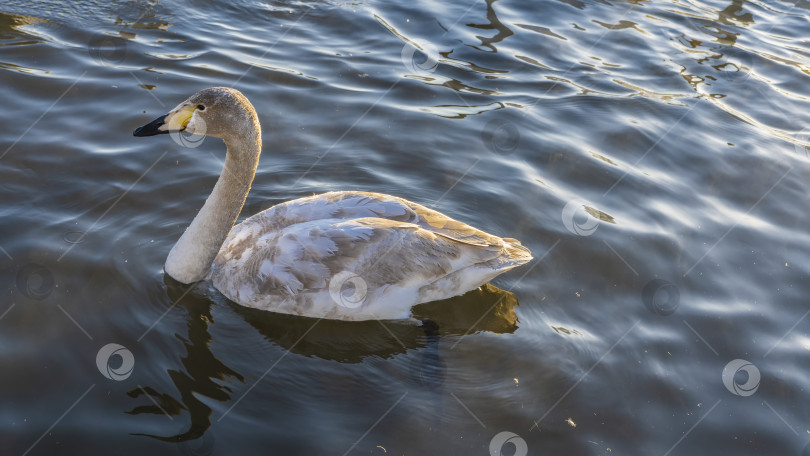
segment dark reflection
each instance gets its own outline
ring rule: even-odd
[[[431,320],[425,320],[422,325],[426,338],[426,347],[423,352],[418,371],[418,379],[420,384],[427,389],[437,389],[444,385],[446,374],[446,367],[439,354],[439,347],[440,333],[438,324]]]
[[[210,324],[215,323],[211,314],[211,302],[188,292],[188,287],[178,283],[166,276],[164,280],[170,300],[188,311],[187,338],[177,335],[182,339],[187,351],[186,356],[182,358],[183,370],[168,369],[168,373],[180,394],[180,401],[168,394],[159,392],[148,386],[132,390],[127,394],[133,398],[148,395],[152,400],[147,399],[148,405],[137,407],[126,413],[133,414],[149,413],[176,416],[186,410],[189,414],[191,423],[188,431],[172,436],[159,436],[147,434],[136,434],[171,442],[180,442],[201,438],[211,425],[210,418],[212,410],[194,395],[198,394],[223,402],[230,400],[232,391],[222,384],[226,377],[231,377],[244,382],[244,377],[224,364],[214,356],[209,345],[212,339],[208,330]]]
[[[438,324],[440,335],[467,335],[482,332],[490,332],[498,334],[514,333],[518,326],[518,319],[514,308],[519,305],[517,298],[513,293],[488,284],[483,286],[460,296],[441,301],[422,304],[413,308],[413,316],[418,319],[430,319]]]
[[[723,10],[719,12],[718,18],[719,22],[728,25],[742,25],[747,26],[754,23],[753,15],[748,12],[743,12],[743,8],[744,0],[733,0],[731,4]]]
[[[484,95],[492,95],[490,96],[500,95],[497,91],[479,88],[474,87],[466,84],[456,79],[451,78],[441,84],[443,86],[455,91],[460,92],[465,92]]]
[[[579,0],[560,0],[561,2],[569,5],[581,10],[584,10],[586,5],[585,4],[585,3]]]
[[[6,40],[14,38],[21,34],[26,33],[22,30],[22,27],[32,25],[39,22],[43,22],[43,20],[32,16],[25,16],[0,12],[0,40]],[[38,42],[39,40],[30,42]]]
[[[593,22],[610,30],[634,29],[637,31],[642,32],[639,28],[637,23],[631,21],[625,20],[619,20],[617,24],[612,24],[604,22],[598,20],[594,20]]]
[[[295,354],[352,363],[360,362],[368,356],[387,358],[414,348],[421,348],[425,346],[426,329],[409,320],[398,321],[394,320],[349,322],[329,320],[319,320],[297,316],[274,313],[233,304],[234,311],[239,314],[264,337]],[[437,336],[460,335],[485,331],[496,333],[513,333],[517,328],[517,317],[513,307],[518,304],[514,294],[487,284],[461,296],[415,306],[412,313],[414,318],[421,321],[430,320],[437,326]]]
[[[695,62],[703,66],[711,67],[713,71],[708,74],[701,76],[690,73],[685,66],[681,71],[681,75],[697,92],[700,85],[710,81],[722,81],[739,84],[745,82],[751,74],[751,70],[754,64],[754,52],[740,47],[736,45],[741,33],[733,30],[740,30],[755,23],[753,14],[744,10],[744,0],[734,0],[726,8],[717,12],[717,19],[688,19],[686,26],[690,28],[696,24],[700,26],[695,30],[709,35],[715,40],[705,42],[698,39],[688,39],[685,34],[676,38],[680,44],[691,49],[712,51],[711,53],[701,52],[695,54],[702,57],[695,58]],[[719,99],[727,96],[727,94],[715,93],[708,96]],[[728,28],[733,25],[736,29]]]
[[[415,380],[429,390],[443,386],[446,368],[439,354],[440,337],[469,335],[485,331],[501,334],[514,332],[519,326],[514,307],[519,304],[513,293],[488,284],[461,296],[414,306],[413,320],[348,322],[307,318],[258,310],[231,303],[232,309],[269,341],[298,355],[334,360],[346,363],[358,363],[370,356],[388,358],[411,349],[423,350],[423,355],[414,373]],[[210,347],[212,339],[208,329],[214,322],[211,312],[212,301],[196,294],[167,276],[164,280],[169,298],[188,312],[188,337],[177,336],[183,340],[187,353],[182,359],[182,369],[166,371],[180,394],[179,398],[148,386],[139,387],[128,392],[129,397],[146,399],[144,405],[136,407],[127,413],[135,415],[143,413],[176,416],[188,411],[191,424],[185,433],[169,436],[134,433],[169,442],[184,442],[201,438],[211,426],[211,409],[196,396],[204,396],[224,403],[232,399],[232,390],[225,385],[227,376],[244,382],[244,377],[215,357]]]
[[[486,52],[498,52],[494,45],[495,43],[499,43],[515,33],[501,22],[498,18],[492,5],[499,0],[486,0],[486,14],[487,18],[490,22],[487,24],[466,24],[467,26],[478,29],[487,30],[495,30],[498,32],[492,37],[475,36],[481,41],[481,45],[489,49],[489,51],[487,51],[476,46],[472,46],[475,48]]]
[[[748,12],[743,12],[743,0],[734,0],[730,5],[723,10],[718,12],[717,24],[711,24],[716,30],[714,34],[717,43],[727,47],[717,49],[719,56],[713,56],[722,62],[720,65],[710,65],[719,71],[724,71],[723,67],[728,59],[736,54],[741,54],[743,52],[734,47],[740,34],[725,29],[719,26],[719,24],[742,27],[746,27],[754,23],[754,19],[752,14]]]

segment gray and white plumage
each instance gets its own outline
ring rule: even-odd
[[[353,320],[409,318],[412,305],[459,295],[486,283],[501,273],[532,260],[531,253],[516,240],[491,235],[418,204],[394,196],[364,192],[332,192],[294,200],[274,206],[233,226],[252,182],[261,149],[261,134],[256,113],[245,97],[233,88],[210,88],[197,93],[165,116],[137,130],[136,136],[195,129],[200,133],[223,138],[228,148],[225,166],[212,194],[167,258],[166,273],[184,283],[207,279],[227,298],[245,306],[284,313],[327,319]]]
[[[232,229],[213,263],[210,278],[217,289],[232,300],[250,307],[313,317],[350,320],[407,318],[413,305],[458,295],[482,285],[501,273],[531,259],[529,251],[515,240],[498,238],[415,203],[388,195],[363,192],[331,192],[280,204],[253,216]]]

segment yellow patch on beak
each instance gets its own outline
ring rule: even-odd
[[[181,131],[185,129],[196,109],[194,106],[181,106],[168,114],[165,119],[165,129],[169,131]]]

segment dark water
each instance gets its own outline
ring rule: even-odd
[[[4,455],[96,454],[261,455],[433,454],[437,455],[754,454],[802,455],[810,452],[809,364],[810,358],[810,236],[808,232],[810,69],[809,2],[485,1],[399,2],[3,1],[0,7],[0,452]],[[263,123],[265,150],[243,217],[288,199],[341,188],[385,192],[411,199],[498,235],[516,237],[533,250],[536,260],[496,279],[490,287],[447,302],[420,306],[415,313],[437,323],[424,329],[404,322],[340,323],[265,313],[239,307],[202,288],[191,290],[163,278],[163,259],[213,187],[223,159],[222,142],[209,138],[197,148],[182,148],[168,138],[132,138],[131,131],[203,87],[233,85],[251,98]]]

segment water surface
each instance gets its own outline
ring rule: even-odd
[[[485,1],[383,2],[10,1],[0,4],[0,322],[0,452],[5,455],[92,454],[437,454],[617,454],[804,454],[810,441],[806,367],[810,348],[808,199],[810,83],[808,2]],[[186,149],[166,137],[133,139],[131,132],[203,87],[235,86],[253,101],[262,122],[265,152],[241,218],[286,200],[332,190],[378,191],[413,200],[494,234],[519,238],[536,259],[466,296],[415,308],[415,315],[438,325],[423,329],[407,322],[341,323],[243,309],[202,287],[191,291],[163,277],[165,255],[207,197],[221,169],[225,149],[216,138]]]

